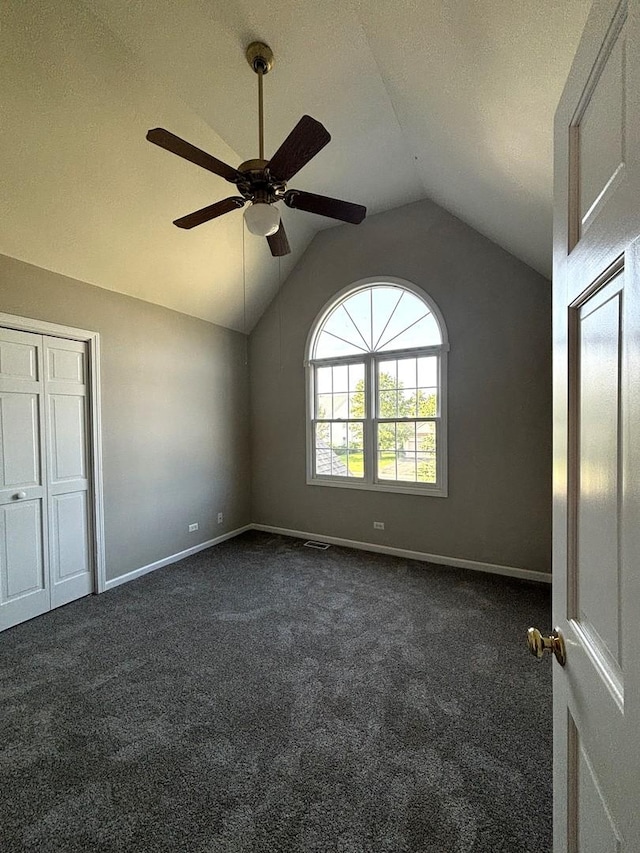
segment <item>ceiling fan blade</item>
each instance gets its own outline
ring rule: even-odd
[[[290,247],[282,219],[281,219],[278,231],[274,234],[267,237],[267,239],[271,252],[274,257],[279,257],[290,253]]]
[[[366,207],[361,205],[325,196],[292,189],[287,191],[284,195],[285,204],[291,208],[298,209],[355,224],[362,222],[366,215]]]
[[[304,115],[273,156],[268,165],[271,175],[281,181],[286,182],[294,175],[308,162],[331,140],[331,136],[322,124],[308,115]]]
[[[146,136],[147,140],[158,146],[222,177],[230,182],[235,182],[243,177],[240,172],[209,154],[192,145],[164,128],[149,129]]]
[[[179,227],[185,229],[190,229],[203,223],[211,220],[235,209],[243,207],[245,203],[244,199],[240,197],[231,197],[220,201],[175,220],[174,224]]]

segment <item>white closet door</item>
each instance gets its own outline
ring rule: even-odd
[[[43,385],[42,376],[42,337],[0,328],[0,631],[45,612],[51,608],[48,577],[47,526],[45,503],[45,470],[42,435],[43,420],[41,406]]]
[[[91,499],[89,472],[87,390],[87,348],[85,343],[58,338],[44,337],[45,389],[47,421],[48,471],[49,547],[51,587],[51,607],[57,607],[92,592],[94,588],[90,503]]]

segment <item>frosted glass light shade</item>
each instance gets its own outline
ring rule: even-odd
[[[277,208],[270,204],[262,202],[255,202],[245,209],[244,217],[247,227],[251,233],[260,236],[266,237],[276,233],[280,224],[280,214]]]

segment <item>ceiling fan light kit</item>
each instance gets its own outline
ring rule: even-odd
[[[329,142],[331,137],[322,124],[305,114],[269,161],[264,158],[263,77],[273,68],[274,58],[271,49],[263,42],[252,42],[246,49],[246,59],[258,77],[258,111],[259,157],[244,162],[236,169],[162,128],[148,130],[147,140],[235,184],[239,195],[229,197],[173,221],[179,228],[190,229],[246,205],[244,217],[247,228],[251,233],[267,238],[272,255],[277,257],[290,253],[290,248],[279,210],[275,205],[282,200],[287,207],[314,213],[354,224],[360,223],[366,217],[366,208],[361,205],[294,189],[287,189],[287,182]]]
[[[246,225],[248,229],[252,234],[264,237],[268,237],[276,233],[280,225],[280,213],[278,209],[267,202],[263,201],[253,201],[245,210],[244,216]]]

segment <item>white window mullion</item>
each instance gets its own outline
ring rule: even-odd
[[[373,359],[369,355],[365,361],[365,410],[366,414],[363,431],[364,463],[364,481],[369,484],[372,484],[374,480],[374,458],[373,409],[374,402],[373,381]]]

